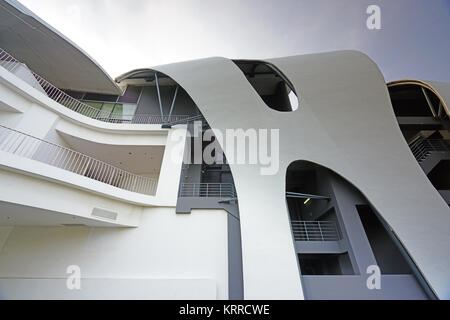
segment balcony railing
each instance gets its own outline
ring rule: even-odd
[[[182,183],[180,186],[179,197],[206,197],[229,198],[236,198],[236,193],[233,184],[227,183]]]
[[[11,72],[12,72],[16,69],[19,64],[20,66],[20,62],[13,57],[4,50],[0,48],[0,66]]]
[[[31,71],[37,81],[49,98],[69,109],[88,117],[104,122],[126,124],[164,124],[170,122],[180,122],[190,116],[186,115],[172,115],[168,116],[144,114],[126,115],[120,113],[116,113],[104,110],[100,110],[91,106],[72,97],[49,82],[39,75]],[[21,63],[4,50],[0,48],[0,66],[1,66],[11,72]]]
[[[420,138],[410,145],[411,150],[416,159],[420,162],[426,158],[431,152],[450,152],[450,140],[430,139],[426,139]]]
[[[341,238],[338,228],[335,222],[331,221],[306,221],[292,220],[291,223],[295,241],[339,241]]]
[[[150,195],[155,195],[157,186],[157,180],[155,179],[141,176],[128,172],[86,155],[64,147],[32,136],[0,125],[0,150],[14,154],[23,157],[34,160],[56,167],[108,184],[124,190]]]

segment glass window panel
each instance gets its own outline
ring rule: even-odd
[[[85,101],[83,101],[84,103],[89,105],[90,106],[100,110],[102,107],[103,103],[99,102]]]
[[[115,104],[113,113],[116,115],[122,115],[123,113],[123,105],[121,104]]]
[[[123,107],[123,118],[127,120],[132,120],[137,108],[137,105],[135,104],[124,104]]]
[[[114,108],[111,114],[111,118],[116,119],[122,119],[123,112],[123,108],[122,104],[116,104],[115,103]]]
[[[137,107],[135,104],[116,104],[113,113],[114,118],[126,120],[132,120],[133,117]]]
[[[136,110],[137,106],[136,104],[123,104],[123,114],[126,115],[134,115]]]
[[[114,107],[114,103],[104,103],[102,109],[101,108],[101,113],[100,117],[103,118],[109,118],[112,111]]]
[[[91,117],[97,117],[102,107],[103,103],[99,102],[83,101],[81,101],[85,104],[91,107],[91,108],[80,106],[74,111],[76,111],[86,116]]]

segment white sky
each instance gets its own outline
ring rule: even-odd
[[[450,81],[450,64],[448,60],[450,53],[450,0],[423,1],[419,0],[338,0],[246,0],[89,0],[18,0],[81,47],[92,57],[113,77],[132,69],[218,55],[233,58],[265,58],[343,49],[356,49],[367,53],[380,67],[388,80],[410,77],[446,81]],[[382,9],[382,31],[369,31],[366,27],[366,9],[369,4],[378,4]]]

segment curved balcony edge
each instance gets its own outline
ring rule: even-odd
[[[117,200],[140,206],[149,207],[163,205],[154,196],[142,194],[118,188],[69,171],[30,159],[25,158],[0,150],[0,169],[17,172],[72,187],[97,194],[108,198]]]
[[[105,122],[91,118],[82,114],[76,112],[60,104],[38,90],[34,88],[14,74],[10,72],[2,67],[0,67],[0,83],[4,85],[8,88],[16,92],[19,96],[28,100],[32,103],[35,103],[42,107],[55,113],[59,116],[64,119],[82,126],[86,126],[95,130],[106,132],[117,133],[131,132],[140,133],[150,133],[159,134],[169,131],[169,128],[162,128],[162,124],[132,124]]]

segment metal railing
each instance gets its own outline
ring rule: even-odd
[[[0,48],[0,66],[11,72],[13,72],[20,64],[20,62],[13,57],[7,52],[4,50]]]
[[[104,122],[124,124],[160,124],[181,121],[189,117],[188,115],[175,115],[168,116],[144,114],[126,115],[120,113],[116,113],[104,110],[100,110],[91,106],[72,97],[52,84],[42,77],[30,70],[38,82],[49,98],[69,109],[88,117]],[[21,62],[17,60],[7,52],[0,48],[0,65],[12,73]]]
[[[236,193],[233,184],[229,183],[182,183],[180,186],[179,197],[207,197],[230,198],[236,198]]]
[[[292,220],[291,223],[295,241],[339,241],[341,238],[338,228],[335,222],[331,221],[306,221]]]
[[[86,155],[64,147],[0,125],[0,150],[40,162],[72,172],[125,190],[150,195],[155,195],[157,186],[157,179],[140,176],[123,170],[109,164]]]
[[[173,118],[173,116],[170,117],[170,120],[163,124],[162,128],[170,128],[175,125],[180,124],[185,124],[197,121],[201,121],[204,126],[206,124],[206,120],[203,115],[196,115],[194,116],[186,116],[185,118],[179,119]]]
[[[410,145],[411,150],[416,159],[420,162],[424,160],[431,152],[450,152],[450,140],[432,139],[428,139],[420,138]]]

